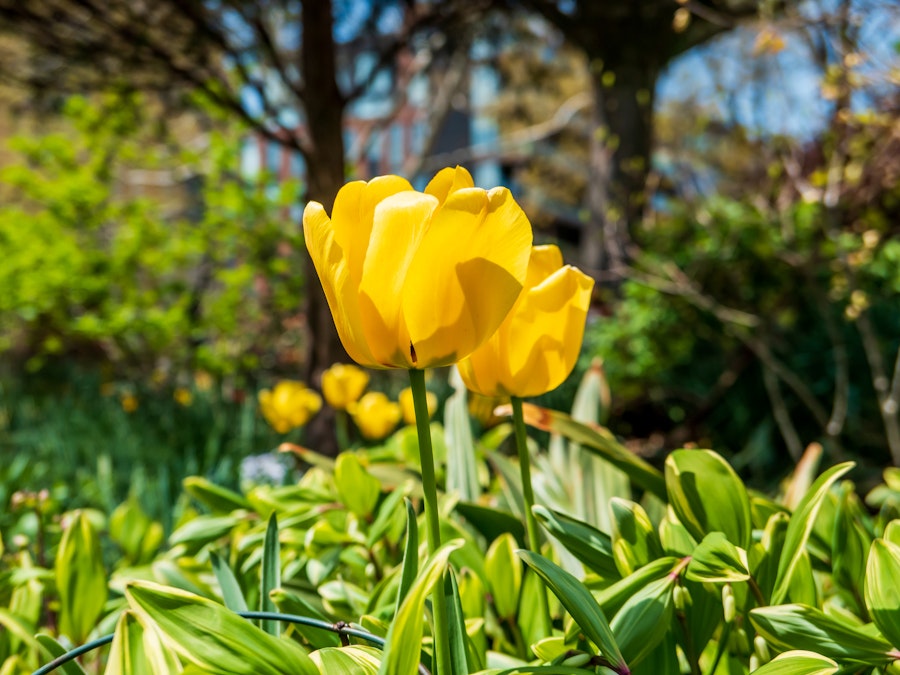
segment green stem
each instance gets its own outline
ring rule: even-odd
[[[525,505],[525,520],[528,543],[528,548],[535,553],[541,554],[538,525],[533,512],[533,508],[535,501],[531,478],[530,463],[530,457],[527,446],[527,437],[521,397],[511,397],[517,449],[521,474],[522,488]],[[552,632],[552,622],[545,588],[542,584],[537,594],[538,615],[540,622],[540,633],[538,639],[551,636]]]
[[[336,435],[339,450],[343,451],[349,449],[350,445],[348,427],[348,418],[346,410],[336,410],[335,413]]]
[[[418,436],[425,510],[427,543],[429,555],[433,554],[440,546],[440,524],[433,453],[426,393],[424,370],[410,369],[409,373],[415,413]],[[442,582],[438,582],[432,595],[434,622],[434,662],[438,666],[437,675],[448,675],[452,672],[450,664],[448,615]]]

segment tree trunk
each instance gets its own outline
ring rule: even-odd
[[[306,153],[307,199],[322,203],[331,212],[335,196],[345,180],[344,163],[343,119],[346,102],[337,85],[331,0],[303,0],[301,63],[306,95],[304,103],[310,150]],[[311,259],[307,256],[305,266],[307,313],[310,341],[306,373],[307,382],[318,384],[323,371],[333,363],[347,361],[348,357],[339,340],[326,299]],[[333,411],[325,407],[307,430],[307,442],[317,451],[333,454],[338,450],[335,438]]]
[[[584,231],[582,265],[600,279],[615,280],[627,260],[632,227],[641,220],[646,204],[646,183],[650,166],[653,135],[652,119],[653,95],[658,69],[648,64],[626,63],[613,68],[592,70],[591,81],[594,106],[589,165],[590,169],[586,201],[590,216]]]

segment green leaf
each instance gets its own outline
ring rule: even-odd
[[[270,592],[281,585],[280,575],[281,567],[279,533],[276,514],[274,511],[269,518],[264,541],[261,565],[260,584],[260,611],[275,612],[276,607],[270,596]],[[260,627],[270,635],[276,636],[280,634],[280,622],[273,620],[261,620]]]
[[[603,655],[621,671],[626,665],[603,611],[585,586],[573,576],[545,558],[531,551],[521,550],[517,553],[544,581],[557,597],[587,638],[595,644]]]
[[[707,535],[696,548],[692,555],[686,571],[686,578],[699,582],[726,583],[745,581],[750,578],[746,552],[736,547],[720,532],[714,532]]]
[[[238,582],[233,572],[219,555],[214,551],[210,551],[209,555],[212,568],[215,575],[219,583],[224,603],[226,607],[236,612],[246,611],[249,609]]]
[[[641,506],[633,502],[615,496],[609,501],[610,517],[612,528],[613,555],[621,576],[625,576],[662,555],[662,550],[657,533],[647,514]]]
[[[832,484],[854,466],[854,462],[846,462],[830,468],[819,477],[801,501],[797,509],[791,516],[785,537],[785,541],[779,561],[778,569],[771,598],[771,604],[776,605],[781,603],[786,599],[793,575],[800,561],[801,556],[814,526],[817,515]]]
[[[330,647],[318,650],[310,655],[311,660],[319,667],[321,673],[328,675],[377,675],[381,659],[381,651],[371,647],[358,645],[351,645],[343,648]]]
[[[521,519],[504,510],[466,502],[458,502],[454,510],[461,516],[488,541],[492,541],[505,533],[511,533],[520,544],[524,545],[525,539],[525,528]]]
[[[336,488],[341,501],[351,512],[360,517],[367,518],[372,514],[379,498],[381,488],[380,482],[363,467],[356,455],[351,452],[343,452],[337,458],[334,471],[334,479]]]
[[[811,651],[793,650],[779,655],[768,663],[753,671],[753,675],[833,675],[839,671],[839,665],[833,660]]]
[[[900,546],[883,539],[875,539],[870,549],[866,572],[865,595],[865,602],[871,617],[882,633],[895,647],[900,646]]]
[[[185,490],[189,495],[209,508],[215,515],[224,515],[236,510],[251,510],[251,504],[240,494],[220,486],[203,477],[195,476],[189,476],[184,479],[183,484]]]
[[[137,616],[131,611],[127,610],[121,614],[117,623],[104,675],[154,675],[158,673],[176,673],[181,671],[181,665],[174,653],[164,646],[154,631],[147,631]]]
[[[92,630],[103,611],[108,591],[99,538],[83,511],[78,511],[65,531],[60,544],[55,564],[55,572],[60,604],[60,632],[69,637],[76,643],[84,642]]]
[[[229,534],[233,528],[243,520],[242,516],[237,515],[233,516],[199,516],[188,521],[170,535],[169,544],[173,547],[180,544],[186,545],[191,552],[198,551],[205,545],[215,541]]]
[[[52,637],[45,634],[37,634],[36,639],[46,654],[52,659],[58,658],[66,654],[68,650]],[[59,666],[59,671],[65,675],[86,675],[85,670],[75,661],[73,660]]]
[[[460,540],[454,540],[443,545],[427,560],[391,624],[386,640],[385,649],[379,671],[379,675],[416,675],[421,657],[420,653],[424,631],[424,613],[426,597],[441,579],[448,565],[450,554],[464,543]]]
[[[628,599],[614,617],[611,623],[612,632],[626,662],[632,667],[640,663],[663,639],[671,626],[674,611],[673,592],[675,577],[668,575],[661,579],[651,582]]]
[[[699,542],[710,532],[722,532],[732,543],[745,549],[749,546],[752,532],[750,505],[745,487],[732,468],[721,456],[709,450],[676,450],[667,457],[665,464],[665,478],[669,501],[679,520],[693,537]]]
[[[302,597],[282,588],[271,591],[270,596],[280,612],[313,618],[330,623],[333,622],[316,607]],[[298,624],[292,624],[292,630],[301,635],[310,646],[314,649],[337,646],[340,644],[340,639],[335,633],[315,627]]]
[[[494,608],[501,619],[511,620],[515,618],[522,581],[522,563],[516,556],[517,544],[512,535],[505,534],[494,541],[489,548],[485,558],[486,581],[493,600]]]
[[[556,511],[552,511],[541,505],[534,505],[533,514],[545,529],[563,544],[564,547],[589,569],[605,579],[616,579],[621,577],[612,554],[612,541],[609,535],[581,521]]]
[[[890,659],[891,645],[884,640],[866,633],[830,616],[815,608],[795,603],[776,606],[751,609],[750,619],[757,632],[778,649],[784,651],[795,649],[812,651],[840,662],[850,661],[872,665],[883,664]]]
[[[467,390],[456,368],[451,368],[450,382],[455,391],[447,400],[444,407],[444,431],[448,454],[447,459],[446,492],[457,493],[460,500],[467,502],[476,502],[482,493],[478,478],[478,466],[475,445],[467,403]]]
[[[597,601],[605,615],[613,616],[618,612],[628,599],[636,594],[648,584],[672,572],[680,560],[676,557],[663,557],[655,560],[626,577],[594,594]]]
[[[371,548],[384,539],[390,532],[392,538],[398,535],[394,527],[399,528],[399,522],[402,517],[400,506],[404,498],[408,495],[411,483],[407,482],[404,486],[392,489],[382,502],[378,509],[378,515],[369,530],[366,539],[366,545]]]
[[[628,475],[634,484],[663,500],[666,499],[666,481],[658,470],[620,444],[612,433],[600,426],[590,426],[578,422],[561,412],[529,404],[523,404],[523,411],[526,423],[538,429],[563,436],[598,455]]]
[[[451,667],[451,675],[469,675],[469,666],[467,652],[467,645],[468,641],[460,597],[455,575],[451,568],[444,578],[444,593],[446,598],[447,616],[449,632],[449,655]]]
[[[403,603],[418,574],[418,525],[416,513],[410,499],[405,499],[407,518],[407,533],[402,566],[401,580],[398,590],[395,614],[398,614]]]
[[[176,652],[182,661],[215,672],[227,672],[233,675],[319,675],[318,669],[303,650],[291,640],[270,636],[218,603],[181,590],[145,581],[135,581],[128,584],[125,592],[130,606],[146,626],[153,626],[158,630],[167,646]]]

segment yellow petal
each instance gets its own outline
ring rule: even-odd
[[[335,239],[335,231],[322,205],[311,201],[305,208],[303,216],[304,235],[307,247],[321,283],[342,344],[350,357],[361,365],[378,366],[368,347],[359,312],[358,287],[350,277],[345,252]],[[354,184],[350,184],[343,189],[351,188]]]
[[[457,166],[454,168],[445,168],[438,172],[425,188],[425,193],[432,195],[438,198],[440,202],[445,202],[449,195],[459,189],[474,187],[474,182],[468,171],[464,167]]]
[[[377,361],[385,366],[412,367],[416,364],[410,354],[410,342],[401,307],[402,293],[408,270],[438,203],[435,197],[421,193],[410,191],[392,195],[381,202],[375,209],[370,245],[367,253],[360,285],[360,311],[370,350]]]
[[[322,374],[322,392],[329,405],[336,409],[345,409],[349,404],[358,400],[363,393],[369,381],[369,374],[352,364],[336,363]]]
[[[468,355],[491,335],[505,318],[521,290],[526,274],[532,234],[528,220],[505,189],[496,189],[486,193],[481,189],[469,188],[454,192],[435,214],[409,269],[403,291],[402,307],[411,340],[418,358],[416,366],[420,368],[448,365]]]
[[[535,287],[555,272],[563,267],[563,258],[560,249],[555,245],[538,245],[532,247],[525,284],[525,289],[529,289]]]

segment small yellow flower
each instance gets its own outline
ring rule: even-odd
[[[209,391],[213,387],[214,381],[213,377],[209,372],[200,370],[194,373],[194,383],[197,390],[203,392]]]
[[[259,392],[258,397],[262,414],[272,427],[279,433],[286,433],[292,429],[304,426],[315,413],[319,411],[322,404],[321,397],[314,391],[307,388],[303,382],[285,380],[277,383],[273,390],[264,389]]]
[[[335,409],[345,410],[349,404],[357,401],[362,395],[369,381],[369,375],[363,370],[351,364],[336,363],[322,374],[322,392],[328,405]]]
[[[382,392],[368,392],[358,401],[348,406],[348,410],[358,428],[364,437],[370,440],[378,440],[387,436],[397,425],[401,417],[400,405],[392,401]]]
[[[398,400],[401,407],[404,421],[407,425],[414,425],[416,422],[412,389],[409,386],[400,392]],[[437,408],[438,401],[436,395],[429,390],[426,394],[427,407],[429,418],[433,416]]]
[[[173,396],[174,400],[180,405],[184,407],[189,407],[192,403],[193,397],[191,391],[184,387],[179,387],[174,390]]]
[[[557,246],[535,246],[532,251],[524,290],[511,311],[495,334],[469,357],[458,364],[460,374],[469,389],[485,396],[506,396],[527,397],[540,395],[558,387],[572,370],[579,355],[594,281],[575,267],[563,264],[561,253]]]
[[[343,346],[354,361],[368,367],[419,369],[449,365],[468,355],[494,333],[515,303],[525,280],[533,233],[527,217],[506,188],[499,187],[486,191],[475,187],[469,172],[459,167],[443,169],[421,193],[414,190],[408,181],[395,175],[348,183],[338,192],[330,218],[320,202],[308,202],[303,215],[305,240],[332,313]]]
[[[124,394],[120,400],[121,405],[124,411],[129,414],[134,412],[138,409],[139,405],[138,399],[135,395],[131,394]]]

